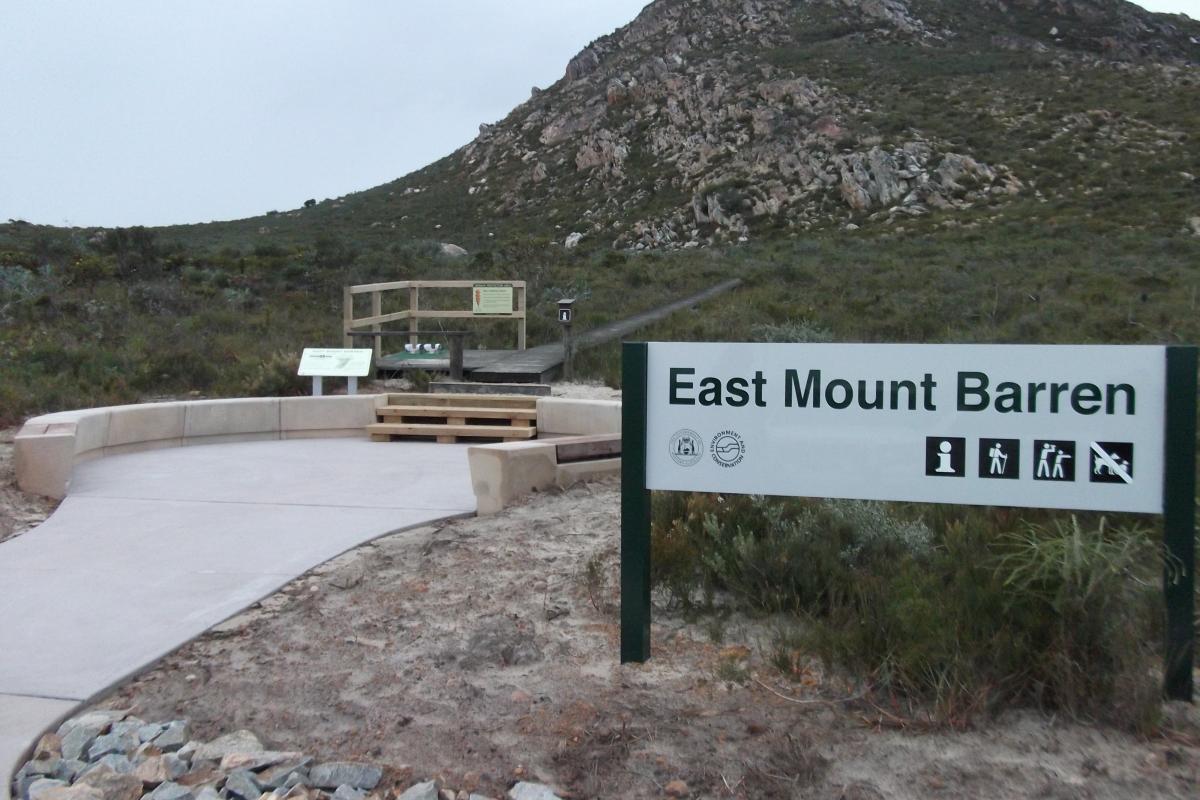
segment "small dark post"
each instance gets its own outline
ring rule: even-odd
[[[449,365],[450,377],[452,380],[461,382],[463,378],[464,331],[452,331],[447,333],[449,338],[450,352]]]
[[[1166,356],[1166,393],[1167,397],[1164,472],[1164,543],[1168,560],[1164,573],[1164,591],[1166,606],[1166,630],[1164,680],[1164,694],[1169,700],[1193,700],[1193,668],[1195,652],[1194,600],[1195,572],[1195,526],[1197,375],[1197,348],[1193,346],[1168,346]]]
[[[562,326],[563,334],[563,377],[568,380],[573,379],[573,350],[572,331],[574,298],[563,298],[558,301],[558,320]]]
[[[646,432],[648,345],[644,343],[623,343],[622,354],[622,438],[621,599],[621,663],[644,662],[650,658],[651,591],[651,495],[647,488],[646,461]]]

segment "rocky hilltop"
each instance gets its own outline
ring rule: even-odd
[[[570,230],[567,245],[592,236],[621,247],[693,246],[716,240],[747,240],[755,226],[796,231],[829,224],[856,225],[996,203],[1029,190],[1028,178],[1010,165],[988,161],[923,127],[921,120],[885,131],[875,121],[894,110],[878,108],[830,78],[826,63],[815,61],[801,69],[804,46],[835,42],[844,49],[904,44],[916,59],[935,63],[951,50],[1022,52],[1057,59],[1062,69],[1102,62],[1152,60],[1181,67],[1200,54],[1187,20],[1147,14],[1129,3],[1098,0],[926,0],[656,0],[629,25],[587,47],[568,63],[564,77],[546,91],[535,89],[530,99],[497,125],[482,125],[478,138],[453,156],[450,162],[494,215],[548,216]],[[881,72],[869,78],[878,85],[896,81],[899,76]]]

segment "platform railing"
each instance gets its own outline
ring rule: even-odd
[[[343,296],[343,321],[342,334],[344,347],[351,347],[354,333],[367,331],[378,333],[382,331],[382,324],[408,320],[409,343],[418,343],[420,330],[419,319],[510,319],[517,322],[517,349],[526,350],[526,282],[520,281],[425,280],[420,281],[402,281],[345,286]],[[469,295],[466,308],[446,310],[420,309],[420,289],[462,289],[473,290],[481,286],[498,284],[513,287],[514,308],[509,313],[478,313],[473,311]],[[384,293],[407,292],[408,308],[384,314]],[[370,295],[370,314],[364,317],[355,317],[355,296]],[[374,347],[377,360],[382,354],[382,337],[375,337]]]

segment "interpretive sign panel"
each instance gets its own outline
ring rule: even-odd
[[[327,348],[304,348],[297,375],[305,377],[361,377],[369,375],[373,353],[372,349]]]
[[[472,288],[472,313],[478,315],[499,315],[512,316],[514,312],[513,306],[514,288],[512,284],[504,283],[477,283]]]
[[[647,478],[648,488],[721,492],[1158,513],[1162,510],[1165,361],[1162,347],[663,343],[648,346]]]
[[[1168,698],[1190,700],[1193,692],[1197,349],[1189,346],[1080,346],[630,343],[623,345],[621,625],[621,662],[646,661],[650,648],[650,489],[1150,513],[1163,515],[1166,619],[1164,689]]]

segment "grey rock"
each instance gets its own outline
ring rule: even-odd
[[[133,774],[147,786],[155,786],[168,781],[175,781],[189,772],[187,762],[172,753],[165,753],[160,755],[148,757],[135,767]]]
[[[192,755],[192,759],[212,760],[217,761],[232,753],[245,753],[262,752],[265,748],[259,740],[252,732],[245,730],[239,730],[197,747]]]
[[[194,800],[220,800],[220,794],[216,789],[210,786],[203,786],[194,796]]]
[[[439,800],[438,789],[435,780],[411,786],[396,799],[399,800]]]
[[[26,762],[21,771],[26,774],[44,776],[53,776],[61,764],[62,759],[55,758],[49,759],[33,760]]]
[[[63,781],[43,777],[37,779],[29,786],[24,794],[25,800],[41,800],[50,790],[58,788],[65,788],[68,784]]]
[[[123,721],[113,723],[110,728],[109,733],[112,734],[123,735],[129,733],[136,735],[141,728],[145,725],[144,721],[136,718],[130,718]]]
[[[125,754],[111,753],[97,760],[93,768],[98,767],[107,767],[117,774],[129,774],[133,772],[134,766],[129,758]]]
[[[78,777],[87,766],[87,762],[76,759],[61,759],[57,769],[52,777],[71,783]]]
[[[189,740],[190,733],[188,723],[182,719],[171,722],[155,737],[151,741],[163,751],[180,750]]]
[[[365,796],[365,791],[351,787],[347,785],[339,786],[333,794],[333,800],[362,800]]]
[[[468,251],[460,246],[452,243],[442,243],[440,247],[440,251],[442,255],[453,258],[462,257],[468,255]]]
[[[178,749],[177,753],[181,758],[192,760],[195,753],[203,743],[195,740],[190,740]],[[164,751],[170,749],[160,746]]]
[[[145,743],[153,741],[165,729],[165,725],[152,723],[140,726],[137,731],[140,742]]]
[[[285,797],[291,795],[293,788],[305,789],[307,781],[307,770],[290,773],[279,787],[276,793],[283,792]]]
[[[247,770],[239,769],[229,774],[224,786],[224,795],[229,798],[238,798],[242,800],[257,800],[261,793],[260,787],[252,773]]]
[[[119,754],[123,755],[134,751],[140,743],[137,738],[136,732],[127,732],[122,734],[111,733],[98,737],[88,750],[88,759],[94,762],[109,754]]]
[[[220,769],[227,772],[240,769],[254,771],[284,763],[296,762],[304,758],[303,754],[295,751],[262,751],[251,753],[231,753],[222,758],[220,764]]]
[[[62,736],[62,752],[64,759],[71,760],[79,759],[84,756],[100,734],[107,727],[107,723],[94,723],[90,724],[80,724],[70,728]]]
[[[104,800],[138,800],[143,790],[142,782],[130,774],[119,774],[104,766],[98,766],[80,777],[76,782],[75,786],[89,786],[96,790],[96,794]]]
[[[107,730],[113,723],[124,719],[128,714],[128,710],[97,710],[88,712],[63,722],[56,731],[60,737],[64,737],[72,730],[78,727],[98,728],[97,734]]]
[[[258,774],[258,781],[264,788],[275,789],[285,786],[294,776],[300,783],[308,779],[308,768],[314,760],[306,757],[297,760],[284,762],[268,768]],[[291,785],[295,785],[294,781]]]
[[[143,796],[142,800],[195,800],[191,790],[173,782],[165,782],[157,787],[155,790]]]
[[[344,784],[354,788],[369,790],[374,789],[382,777],[382,770],[374,765],[352,762],[325,762],[312,767],[309,773],[309,785],[323,789],[336,789]]]
[[[561,798],[551,789],[545,785],[525,782],[519,782],[509,790],[509,796],[510,800],[561,800]]]

